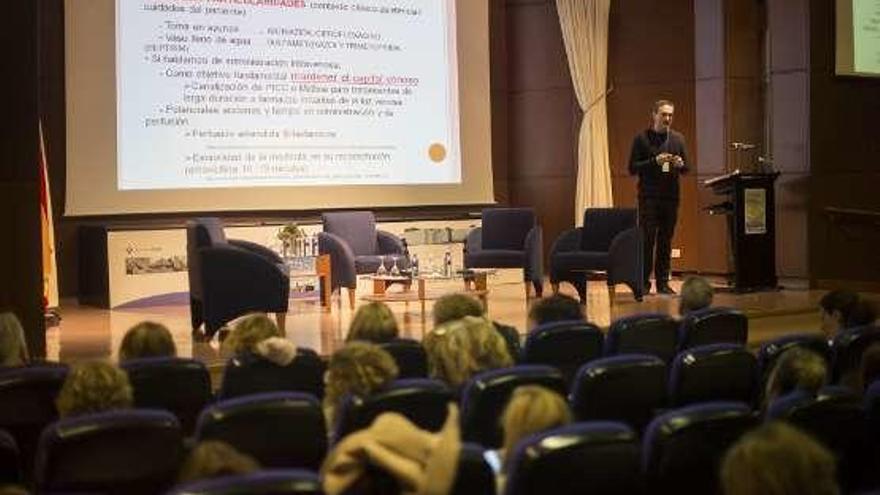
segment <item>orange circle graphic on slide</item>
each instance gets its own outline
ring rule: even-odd
[[[430,158],[433,162],[438,163],[442,162],[446,157],[447,153],[446,149],[442,144],[438,143],[432,143],[428,150],[428,154]]]

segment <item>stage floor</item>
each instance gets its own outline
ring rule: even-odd
[[[189,307],[181,304],[125,309],[109,310],[77,305],[75,301],[63,301],[60,311],[62,318],[60,325],[47,330],[47,353],[49,359],[67,362],[97,358],[116,359],[119,345],[126,330],[141,320],[153,320],[165,324],[172,332],[180,355],[201,360],[217,371],[225,361],[216,338],[212,343],[193,343],[189,327]],[[820,330],[820,319],[816,304],[824,291],[788,289],[780,291],[749,294],[716,293],[715,305],[734,307],[746,313],[750,321],[749,346],[757,346],[762,342],[787,333]],[[298,345],[312,348],[322,355],[328,355],[341,346],[352,314],[346,302],[340,306],[335,298],[329,311],[320,307],[316,301],[292,301],[286,324],[288,337]],[[611,309],[604,281],[589,283],[587,311],[589,320],[605,328],[616,318],[642,312],[662,312],[677,316],[678,297],[649,295],[639,304],[624,286],[619,286],[616,305]],[[514,326],[525,334],[528,308],[522,283],[489,281],[488,312],[492,319]],[[431,305],[429,301],[424,315],[418,303],[390,303],[397,317],[403,336],[420,339],[431,326]],[[573,295],[572,288],[563,286],[563,292]],[[673,288],[680,288],[680,281],[672,281]],[[454,290],[459,286],[450,286],[448,290]]]

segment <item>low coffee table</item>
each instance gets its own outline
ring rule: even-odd
[[[488,291],[487,282],[488,275],[495,273],[495,270],[469,270],[464,272],[459,272],[451,276],[432,274],[420,275],[415,277],[397,276],[381,276],[373,275],[366,277],[373,282],[373,293],[365,296],[361,299],[373,302],[420,302],[423,318],[425,311],[425,302],[453,292],[463,293],[480,299],[486,308]],[[450,281],[462,281],[463,289],[457,291],[443,290],[433,290],[428,286]],[[394,284],[400,284],[404,286],[404,290],[397,292],[391,292],[387,289]],[[417,290],[412,290],[413,281]]]

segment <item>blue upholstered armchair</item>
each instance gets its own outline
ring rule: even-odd
[[[542,229],[537,223],[533,208],[492,208],[482,210],[482,226],[471,230],[466,238],[464,248],[464,268],[523,268],[527,297],[529,294],[529,284],[533,285],[537,296],[541,298],[543,291],[543,260]]]
[[[279,327],[283,332],[285,319],[288,308],[289,278],[280,257],[270,249],[258,244],[241,240],[226,240],[221,221],[216,218],[199,218],[187,222],[187,249],[192,329],[195,334],[204,322],[206,334],[209,338],[226,323],[249,312],[258,311],[275,313]]]
[[[585,210],[583,226],[563,232],[552,246],[550,256],[550,279],[554,292],[557,292],[560,282],[569,282],[575,287],[582,302],[586,302],[587,272],[602,271],[607,272],[607,282],[612,303],[614,302],[614,286],[622,282],[632,290],[636,300],[641,301],[644,289],[642,257],[642,237],[637,222],[637,214],[635,209],[614,208],[589,208]]]
[[[345,212],[326,213],[322,215],[323,232],[318,234],[320,254],[329,254],[331,258],[331,290],[343,287],[349,288],[350,301],[353,307],[357,274],[375,273],[380,263],[380,256],[384,256],[386,268],[390,269],[393,259],[397,258],[398,268],[402,269],[409,268],[402,241],[393,234],[376,229],[375,217],[371,211],[351,211]]]

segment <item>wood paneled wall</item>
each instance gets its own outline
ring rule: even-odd
[[[834,3],[826,0],[809,0],[809,44],[810,62],[809,83],[809,148],[810,159],[809,194],[809,261],[811,283],[820,286],[846,286],[880,288],[880,257],[876,254],[880,241],[880,226],[876,222],[845,228],[830,225],[825,207],[839,207],[861,209],[880,213],[880,104],[880,79],[841,77],[834,75],[834,52],[835,48]]]

